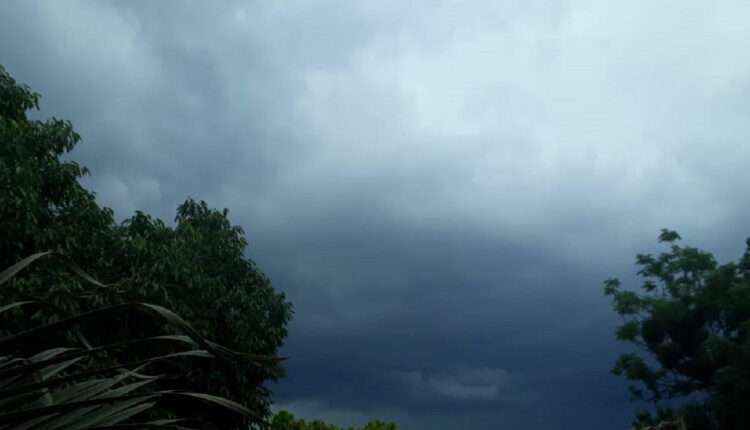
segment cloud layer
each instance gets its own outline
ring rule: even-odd
[[[654,241],[661,227],[677,229],[689,244],[713,251],[722,262],[739,256],[750,227],[745,187],[749,180],[750,58],[744,53],[749,37],[750,3],[533,1],[487,2],[222,2],[210,6],[196,2],[59,3],[48,2],[0,5],[0,62],[18,79],[43,94],[41,115],[70,119],[85,139],[71,156],[94,172],[85,182],[121,220],[138,208],[171,221],[176,206],[188,195],[231,210],[232,221],[244,227],[251,242],[250,255],[296,306],[285,353],[292,356],[287,379],[274,386],[279,406],[345,424],[390,417],[412,429],[507,428],[626,428],[632,412],[623,383],[607,373],[617,353],[627,348],[611,340],[617,322],[601,292],[601,280],[613,275],[635,284],[633,258],[636,252],[660,252]]]

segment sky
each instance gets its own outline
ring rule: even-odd
[[[634,254],[666,251],[656,240],[661,228],[678,230],[685,244],[712,251],[721,263],[739,259],[750,231],[746,187],[750,180],[750,55],[750,2],[653,1],[334,1],[259,1],[0,2],[0,62],[12,76],[42,94],[40,116],[69,119],[84,139],[69,156],[93,172],[82,182],[122,221],[138,209],[172,222],[176,207],[189,196],[230,211],[230,221],[245,228],[251,257],[295,306],[283,355],[289,355],[286,378],[272,385],[277,408],[343,425],[360,425],[377,417],[408,429],[627,429],[638,404],[630,403],[625,381],[609,373],[618,354],[632,350],[613,339],[619,321],[602,289],[604,279],[617,276],[629,287],[638,287]]]

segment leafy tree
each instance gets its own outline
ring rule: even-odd
[[[230,348],[266,355],[275,355],[287,333],[285,327],[291,315],[290,305],[281,294],[276,293],[269,281],[244,254],[247,243],[241,228],[230,224],[227,210],[219,211],[210,209],[206,203],[189,200],[179,206],[174,228],[140,212],[116,228],[122,239],[116,250],[123,263],[114,262],[107,272],[110,279],[119,279],[116,289],[119,294],[102,297],[102,305],[125,301],[144,301],[169,307],[192,322],[199,332]],[[255,410],[268,411],[270,407],[271,393],[262,383],[268,379],[276,380],[284,375],[283,368],[277,363],[225,367],[221,361],[211,361],[200,367],[185,369],[191,376],[185,381],[190,389],[208,391],[241,401]],[[124,333],[145,333],[153,329],[139,320],[123,319],[117,326]],[[226,415],[230,421],[223,423],[224,427],[239,426],[243,424],[232,422],[236,416]]]
[[[641,269],[637,273],[644,277],[641,294],[622,289],[618,279],[611,278],[605,281],[604,293],[613,296],[613,308],[623,319],[623,324],[616,329],[616,339],[632,343],[648,354],[648,358],[632,353],[622,354],[616,362],[613,372],[635,382],[629,387],[634,399],[653,401],[656,406],[656,417],[646,411],[639,413],[634,424],[638,426],[652,425],[659,421],[683,417],[690,430],[709,429],[735,430],[746,429],[750,419],[750,411],[747,407],[750,396],[750,239],[747,240],[747,249],[738,262],[718,265],[712,254],[692,247],[680,247],[674,243],[681,238],[676,232],[663,229],[658,241],[669,243],[670,250],[655,257],[649,254],[638,254],[636,260]],[[681,407],[672,406],[680,399],[684,401]]]
[[[0,298],[5,303],[30,299],[54,303],[55,307],[31,316],[36,323],[48,323],[98,307],[132,301],[147,302],[173,309],[193,324],[201,336],[210,337],[232,349],[275,356],[286,334],[286,325],[291,317],[291,306],[245,254],[247,243],[241,228],[230,223],[227,210],[217,211],[191,199],[178,207],[175,227],[168,226],[162,221],[140,212],[119,225],[114,222],[112,210],[98,206],[93,193],[83,188],[78,181],[88,171],[74,162],[60,159],[81,140],[69,122],[53,118],[47,121],[29,120],[25,111],[38,107],[39,95],[14,80],[0,67],[0,267],[8,267],[28,255],[43,251],[54,251],[59,258],[47,265],[32,268],[23,279],[12,280],[0,293]],[[212,392],[229,397],[266,416],[270,415],[271,393],[262,383],[284,376],[283,368],[277,363],[237,366],[220,361],[199,362],[183,369],[187,377],[182,383],[197,391]],[[146,335],[174,328],[157,320],[146,320],[125,313],[116,316],[113,325],[88,328],[92,342],[107,343],[121,334]],[[0,316],[0,335],[16,330],[19,309],[14,309]],[[81,267],[106,284],[93,285],[72,274],[70,267],[79,272]],[[241,428],[248,423],[228,414],[221,428]],[[172,382],[156,381],[166,387]],[[144,352],[134,351],[133,359]]]
[[[369,422],[363,427],[352,427],[344,428],[318,420],[307,422],[303,419],[295,419],[293,414],[285,410],[281,410],[274,415],[271,424],[271,430],[399,430],[395,423],[388,423],[381,420],[374,420]]]
[[[391,423],[385,422],[381,420],[375,420],[366,424],[361,430],[398,430],[398,429],[395,423]]]
[[[86,190],[78,183],[78,179],[89,171],[73,161],[60,161],[60,156],[71,150],[80,139],[69,122],[53,118],[45,121],[27,120],[26,110],[38,107],[39,96],[24,85],[18,85],[0,65],[0,267],[9,267],[27,256],[40,251],[55,251],[60,257],[56,263],[33,268],[29,277],[14,282],[15,287],[1,292],[9,303],[24,295],[40,293],[30,285],[41,285],[41,280],[66,287],[46,292],[62,310],[73,312],[78,308],[77,299],[85,286],[63,266],[65,261],[74,261],[85,267],[92,267],[104,259],[105,250],[111,247],[114,233],[112,211],[96,204],[94,194]]]

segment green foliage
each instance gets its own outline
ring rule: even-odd
[[[26,85],[20,85],[11,77],[7,73],[4,68],[0,64],[0,93],[2,96],[0,99],[0,117],[7,119],[9,121],[26,121],[26,111],[38,107],[39,94],[32,92],[30,88]]]
[[[60,159],[81,140],[69,122],[53,119],[45,121],[28,120],[25,111],[38,106],[39,95],[16,83],[0,66],[0,190],[0,267],[8,267],[28,255],[47,250],[54,251],[58,258],[48,264],[32,268],[24,279],[12,279],[0,293],[0,301],[7,303],[32,300],[51,304],[44,311],[30,314],[31,322],[45,324],[99,307],[128,302],[147,302],[173,309],[192,323],[201,336],[208,336],[234,350],[252,351],[264,355],[275,355],[287,333],[285,328],[292,315],[291,306],[245,254],[247,243],[241,228],[230,223],[227,210],[220,211],[209,208],[205,202],[189,199],[177,209],[176,226],[170,227],[160,220],[138,211],[119,226],[114,221],[112,210],[97,206],[94,194],[83,188],[78,181],[88,171],[74,162]],[[190,364],[183,369],[190,389],[221,394],[265,415],[270,415],[271,392],[262,384],[285,375],[281,364],[229,365],[219,359]],[[124,334],[141,336],[175,329],[165,322],[133,317],[129,312],[114,316],[111,326],[89,327],[90,339],[103,345]],[[16,331],[20,310],[16,307],[0,317],[0,335]],[[81,266],[104,284],[93,284],[75,273]],[[247,422],[237,422],[235,416],[228,416],[222,428],[244,428]],[[128,352],[130,359],[140,359],[143,351]],[[156,385],[167,389],[174,381],[160,381]]]
[[[670,243],[670,251],[655,257],[649,254],[638,254],[635,261],[642,268],[637,272],[645,278],[641,294],[621,289],[618,279],[607,279],[604,288],[605,294],[612,296],[614,309],[625,321],[616,331],[616,338],[635,344],[649,355],[646,359],[634,353],[623,354],[616,362],[613,372],[634,382],[630,389],[634,399],[652,401],[657,405],[655,416],[645,410],[636,417],[635,426],[646,426],[683,416],[689,429],[712,429],[733,430],[745,429],[750,419],[750,413],[746,407],[750,394],[750,238],[747,242],[747,249],[739,262],[718,265],[711,254],[692,247],[680,247],[674,243],[681,238],[676,232],[663,229],[658,241]],[[681,408],[674,409],[663,403],[672,399],[684,399],[692,394],[704,399],[687,401]]]
[[[145,301],[169,307],[193,322],[197,330],[204,335],[210,334],[218,342],[235,349],[251,350],[262,355],[275,355],[286,334],[285,326],[291,315],[290,304],[284,300],[284,296],[275,292],[269,281],[244,254],[247,244],[241,227],[232,226],[227,217],[228,211],[211,210],[205,203],[189,200],[178,208],[175,228],[168,227],[161,221],[139,212],[116,229],[122,239],[118,244],[117,253],[122,259],[122,264],[113,263],[106,272],[110,279],[120,279],[114,289],[117,293],[101,297],[101,305],[124,301]],[[284,375],[282,366],[273,363],[256,366],[233,366],[228,373],[221,362],[211,362],[203,368],[192,368],[190,382],[194,387],[240,400],[256,409],[269,411],[271,392],[261,384],[266,379],[275,380]],[[153,328],[124,318],[117,326],[124,332],[145,333]]]
[[[169,419],[150,419],[148,413],[159,407],[171,411],[188,410],[197,404],[205,404],[259,423],[264,423],[258,414],[230,400],[212,395],[181,390],[154,389],[155,384],[169,375],[145,375],[156,363],[189,358],[220,359],[233,363],[244,362],[252,363],[275,362],[279,359],[235,352],[202,338],[191,326],[174,313],[162,307],[143,303],[125,303],[95,310],[36,327],[0,339],[0,430],[36,430],[142,428],[187,429],[210,425],[203,416],[185,415]],[[99,324],[112,323],[113,316],[131,310],[145,312],[170,324],[188,336],[154,336],[136,339],[127,337],[112,344],[92,347],[86,339],[82,328],[93,321]],[[40,253],[23,260],[0,274],[0,288],[18,272],[46,253]],[[0,307],[0,313],[41,304],[31,301],[8,304]],[[122,360],[125,350],[142,350],[145,358],[135,361]],[[76,343],[61,342],[64,332],[75,334]],[[169,353],[156,354],[152,344],[162,344]],[[20,317],[20,325],[28,324],[28,318]]]
[[[87,191],[77,182],[88,170],[70,161],[61,161],[60,156],[71,150],[80,139],[69,122],[53,118],[47,121],[27,120],[25,110],[38,106],[39,95],[31,92],[27,86],[19,86],[0,65],[0,161],[0,256],[0,267],[8,267],[30,254],[47,250],[54,251],[65,260],[74,261],[85,267],[92,267],[103,258],[103,253],[112,243],[112,211],[98,207],[93,193]],[[60,309],[69,313],[77,308],[76,300],[84,288],[80,280],[65,269],[65,264],[53,264],[32,270],[30,276],[12,283],[12,288],[2,292],[5,302],[15,301],[37,293],[32,286],[47,282],[53,285],[66,285],[47,293]]]
[[[319,420],[315,420],[307,422],[303,419],[295,419],[293,414],[285,410],[281,410],[274,415],[271,424],[271,430],[399,430],[395,423],[389,423],[379,420],[374,420],[369,422],[363,427],[350,427],[346,428],[323,422]]]

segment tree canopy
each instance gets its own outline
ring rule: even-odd
[[[617,328],[616,338],[638,346],[647,356],[627,352],[620,356],[612,372],[634,382],[629,388],[635,399],[650,401],[656,405],[656,416],[647,411],[639,413],[635,422],[636,426],[652,425],[659,421],[683,417],[690,430],[714,429],[731,430],[746,429],[750,419],[750,411],[747,407],[750,396],[750,238],[745,252],[737,263],[718,264],[711,253],[691,247],[680,247],[675,242],[681,239],[677,232],[663,229],[658,241],[669,244],[670,250],[655,257],[649,254],[637,254],[636,262],[641,268],[638,272],[644,279],[641,293],[623,289],[618,279],[611,278],[605,281],[604,293],[612,296],[614,309],[623,319],[623,324]],[[681,405],[675,407],[675,401],[682,401]]]
[[[382,421],[383,420],[373,420],[369,422],[362,427],[342,427],[319,420],[306,421],[300,418],[296,418],[293,414],[285,410],[280,410],[273,416],[271,430],[399,430],[396,424]]]
[[[245,254],[248,243],[241,228],[230,223],[227,210],[213,210],[206,202],[189,199],[178,206],[174,228],[140,211],[120,224],[115,223],[112,210],[98,205],[94,194],[83,187],[78,180],[89,171],[73,161],[63,161],[60,157],[71,151],[81,139],[69,122],[54,118],[44,121],[27,119],[26,111],[38,107],[39,96],[27,86],[19,84],[0,66],[0,244],[0,267],[7,267],[34,253],[53,250],[59,257],[53,263],[33,268],[24,278],[11,281],[0,293],[3,303],[32,298],[54,303],[49,312],[37,313],[32,317],[41,325],[97,307],[130,301],[143,301],[171,308],[191,322],[199,333],[232,349],[273,356],[282,344],[292,312],[291,305]],[[185,369],[192,390],[221,394],[267,416],[270,412],[271,392],[262,384],[285,375],[279,363],[239,366],[216,360]],[[160,322],[133,318],[125,313],[106,327],[92,328],[92,340],[105,343],[120,335],[146,335],[172,330]],[[4,314],[0,331],[6,333],[14,331],[15,311]],[[69,269],[84,270],[103,283],[94,288]],[[224,428],[243,426],[243,422],[224,422]]]

